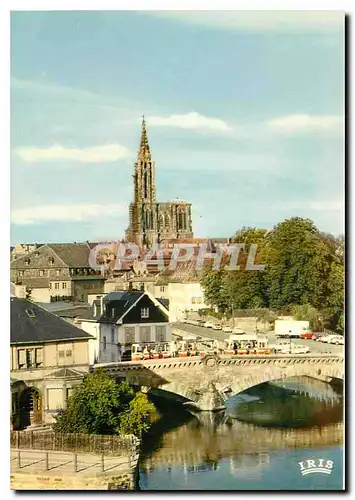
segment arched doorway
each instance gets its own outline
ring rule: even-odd
[[[34,424],[38,424],[42,423],[42,398],[40,392],[35,387],[31,387],[25,389],[21,394],[19,403],[20,409],[21,427],[24,428]]]

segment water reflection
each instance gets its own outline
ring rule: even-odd
[[[270,462],[270,454],[282,450],[308,449],[341,445],[343,441],[343,396],[322,382],[313,383],[303,378],[289,383],[286,381],[279,384],[264,384],[235,398],[226,411],[218,413],[202,412],[192,415],[188,413],[174,413],[165,415],[152,428],[143,444],[141,464],[141,469],[144,474],[151,474],[157,466],[172,475],[178,466],[188,475],[204,472],[218,476],[221,461],[227,466],[224,458],[228,460],[229,474],[240,477],[257,477],[261,470],[267,468]]]

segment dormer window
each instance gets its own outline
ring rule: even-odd
[[[149,318],[149,308],[141,308],[141,316],[142,320],[144,317],[145,319]]]
[[[35,313],[33,309],[26,309],[26,311],[27,315],[31,318],[34,318],[35,317]]]
[[[30,263],[30,259],[26,259],[25,262],[26,265],[29,265]]]
[[[116,309],[112,308],[111,313],[111,317],[114,318],[115,316],[115,310]]]
[[[55,258],[51,257],[48,259],[48,263],[51,265],[55,264],[54,263],[54,259]]]

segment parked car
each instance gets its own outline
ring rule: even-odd
[[[344,345],[344,337],[340,335],[335,335],[337,336],[330,336],[332,337],[328,340],[328,344],[329,343],[337,345]]]
[[[317,341],[318,341],[318,339],[323,335],[320,333],[314,333],[312,336],[312,340]]]
[[[297,344],[292,343],[289,341],[277,341],[275,345],[269,346],[274,349],[278,352],[280,352],[283,350],[288,350],[288,353],[292,347],[296,345]]]
[[[312,340],[313,336],[313,332],[304,332],[299,335],[300,340],[301,339],[306,340]]]
[[[206,321],[203,326],[206,328],[213,328],[214,325],[215,324],[210,321]]]
[[[228,326],[224,326],[223,328],[223,332],[228,333],[232,333],[233,331],[232,327]]]
[[[233,334],[240,335],[245,334],[245,331],[237,327],[234,327],[232,331]]]
[[[298,345],[292,344],[292,345],[284,348],[279,352],[282,354],[305,354],[310,353],[310,349],[308,346]]]
[[[212,328],[215,330],[222,330],[222,328],[221,324],[217,323],[215,324],[214,324]]]

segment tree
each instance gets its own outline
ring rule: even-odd
[[[262,259],[266,266],[266,271],[264,276],[267,296],[271,308],[282,308],[291,304],[310,304],[317,308],[323,307],[327,293],[327,283],[326,278],[329,273],[331,258],[329,249],[320,236],[317,229],[311,220],[295,217],[278,224],[266,237],[266,242],[262,249]]]
[[[139,437],[149,429],[155,412],[155,407],[148,399],[146,395],[140,392],[139,392],[130,403],[128,409],[122,413],[120,419],[119,434],[133,434]]]
[[[318,331],[322,325],[322,318],[320,312],[316,308],[309,304],[303,304],[301,305],[295,305],[291,308],[291,312],[294,319],[300,321],[309,321],[310,327],[313,331]]]
[[[257,251],[254,264],[260,263],[260,248],[264,242],[265,229],[243,228],[238,231],[232,239],[232,244],[244,244],[244,248],[241,248],[238,257],[238,262],[239,270],[228,270],[229,259],[223,259],[221,269],[215,270],[208,268],[204,270],[201,283],[204,290],[206,301],[209,305],[216,306],[222,311],[231,313],[235,309],[242,309],[261,308],[265,306],[265,299],[263,277],[263,272],[259,271],[246,269],[250,249],[253,244],[257,245]]]
[[[217,307],[224,312],[228,306],[228,302],[222,293],[222,280],[225,274],[224,269],[217,270],[213,270],[211,266],[207,266],[203,269],[201,281],[201,285],[204,291],[204,295],[206,304],[213,307]]]
[[[101,434],[116,434],[120,428],[122,415],[131,411],[131,403],[136,398],[135,393],[126,381],[118,383],[104,370],[99,370],[86,376],[81,384],[75,387],[73,392],[68,401],[67,408],[59,413],[56,418],[56,422],[54,428],[57,432],[70,433]],[[137,414],[138,409],[134,407]],[[135,419],[139,418],[135,415]]]

